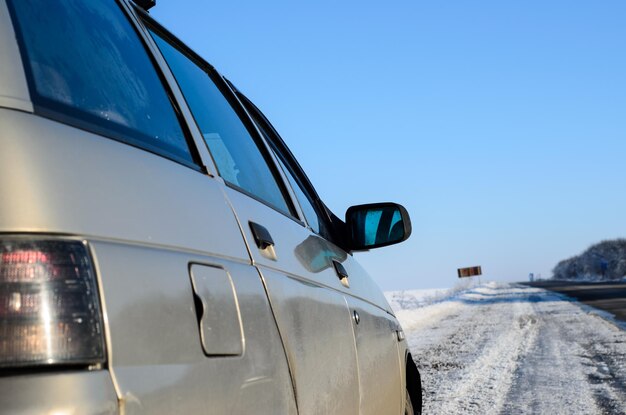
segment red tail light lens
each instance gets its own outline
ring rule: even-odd
[[[36,240],[18,238],[14,239],[0,239],[0,367],[18,367],[38,365],[69,364],[94,365],[105,361],[102,319],[95,276],[88,252],[84,244],[78,241],[58,240]]]

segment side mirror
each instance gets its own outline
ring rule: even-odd
[[[346,213],[346,223],[351,243],[351,250],[366,250],[390,245],[402,242],[409,238],[412,229],[409,214],[403,206],[393,203],[377,203],[353,206],[348,209]]]

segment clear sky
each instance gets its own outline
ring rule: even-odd
[[[190,1],[158,0],[151,14],[224,74],[262,109],[289,145],[327,205],[341,218],[349,205],[390,200],[403,204],[412,216],[413,236],[402,244],[356,255],[384,290],[454,286],[458,266],[482,265],[485,278],[496,280],[524,280],[531,271],[549,278],[553,265],[601,240],[626,236],[626,4],[623,0],[435,1],[400,0],[389,2],[358,0],[301,2],[285,1]]]

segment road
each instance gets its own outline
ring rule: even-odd
[[[626,331],[562,295],[536,287],[491,283],[427,305],[409,301],[391,302],[405,330],[414,357],[422,375],[425,401],[424,414],[626,414]],[[398,308],[398,303],[407,306]]]
[[[574,298],[579,301],[594,307],[607,311],[612,314],[621,321],[626,322],[626,283],[622,282],[618,283],[576,283],[561,281],[540,281],[542,282],[526,283],[523,284],[535,287],[544,288],[564,294]]]

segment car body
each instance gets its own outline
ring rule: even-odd
[[[326,208],[288,148],[263,114],[225,78],[147,14],[143,8],[127,0],[87,1],[82,0],[38,1],[0,0],[0,334],[0,406],[8,413],[102,414],[243,413],[288,414],[399,414],[421,408],[420,380],[401,328],[381,291],[353,257],[351,252],[400,242],[410,235],[409,215],[397,204],[353,206],[343,222]]]

